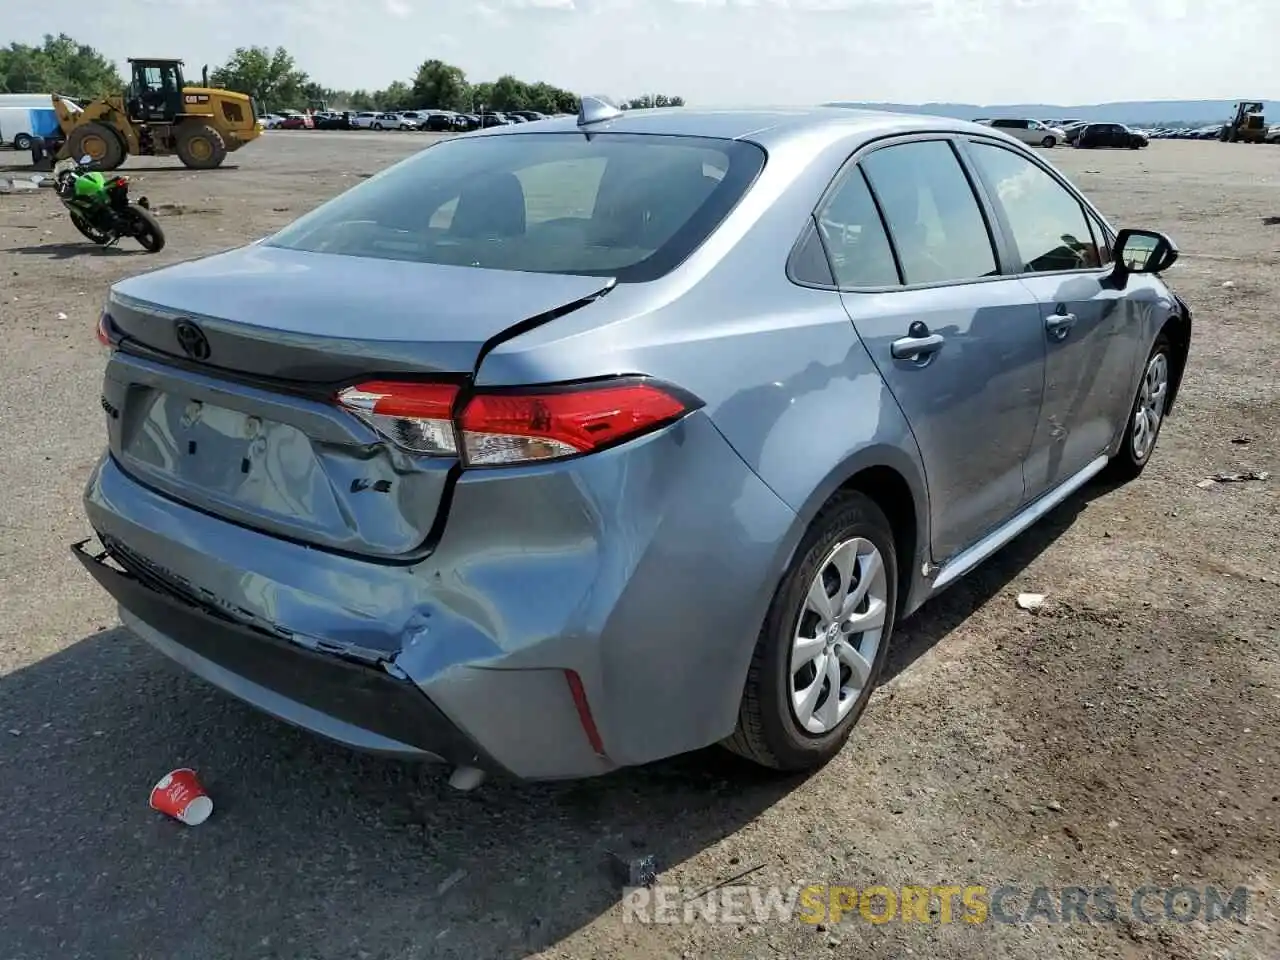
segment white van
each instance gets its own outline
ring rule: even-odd
[[[1027,144],[1050,148],[1066,142],[1066,135],[1063,129],[1049,125],[1039,120],[1021,118],[1017,119],[993,119],[977,121],[997,129]]]
[[[59,128],[51,94],[0,94],[0,147],[11,147],[16,150],[29,151],[34,140],[56,134]],[[66,101],[73,111],[80,108],[71,101]]]

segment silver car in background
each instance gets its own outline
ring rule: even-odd
[[[841,109],[778,111],[617,110],[588,99],[581,116],[499,128],[438,143],[346,192],[262,242],[116,283],[98,332],[110,349],[102,396],[109,447],[88,484],[84,505],[100,546],[75,545],[82,563],[118,601],[123,623],[192,672],[273,715],[356,748],[530,778],[585,777],[719,743],[779,770],[812,769],[839,751],[878,681],[896,624],[1101,472],[1132,479],[1148,462],[1186,366],[1192,314],[1158,277],[1178,256],[1163,234],[1115,229],[1057,171],[1023,147],[977,123]]]
[[[1049,124],[1039,120],[1020,118],[1016,119],[1002,118],[981,121],[986,125],[998,130],[1025,144],[1052,148],[1068,141],[1063,127]]]

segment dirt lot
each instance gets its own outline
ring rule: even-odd
[[[1278,501],[1280,425],[1280,148],[1159,141],[1143,153],[1055,150],[1052,156],[1116,223],[1166,229],[1185,251],[1168,278],[1196,310],[1191,365],[1177,410],[1143,479],[1121,490],[1088,489],[902,627],[888,677],[842,757],[808,780],[769,781],[716,750],[587,783],[530,786],[491,782],[475,794],[452,793],[440,772],[352,755],[255,713],[186,675],[119,628],[111,604],[68,555],[67,544],[85,535],[80,490],[103,442],[94,323],[109,283],[133,273],[256,239],[423,143],[416,135],[275,132],[235,156],[235,167],[197,175],[167,163],[131,164],[138,190],[160,206],[170,246],[160,255],[86,248],[49,192],[0,198],[0,437],[0,693],[0,953],[5,957],[637,957],[1280,957],[1280,749]],[[922,923],[869,923],[855,910],[836,925],[785,921],[626,925],[606,851],[657,855],[664,882],[692,891],[759,865],[744,884],[1016,885],[1009,912],[1024,910],[1035,885],[1117,888],[1117,923]],[[1250,888],[1247,920],[1142,923],[1129,918],[1129,894],[1143,885]],[[147,788],[160,774],[183,763],[198,767],[218,803],[213,820],[198,829],[180,828],[146,809]],[[1270,470],[1271,480],[1197,487],[1208,474]],[[1019,590],[1048,594],[1038,615],[1015,607]]]

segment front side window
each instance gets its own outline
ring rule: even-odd
[[[484,268],[616,277],[621,282],[653,280],[683,261],[717,227],[753,182],[766,160],[762,149],[747,142],[694,137],[598,134],[588,138],[576,133],[494,136],[441,142],[368,180],[297,221],[265,242],[287,249]]]
[[[861,164],[883,212],[907,284],[934,283],[969,280],[998,275],[999,269],[987,225],[971,186],[949,142],[939,140],[914,142],[884,147],[869,154]]]
[[[972,143],[971,148],[974,162],[1006,215],[1024,272],[1045,272],[1094,269],[1101,267],[1101,259],[1082,206],[1078,199],[1046,171],[1028,159],[1010,150],[990,144]]]

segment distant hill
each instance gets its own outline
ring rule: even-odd
[[[834,102],[827,105],[854,108],[885,110],[897,112],[951,117],[959,119],[993,118],[1002,116],[1047,119],[1077,118],[1082,120],[1123,122],[1141,126],[1181,124],[1195,126],[1224,122],[1232,112],[1234,101],[1216,100],[1183,100],[1179,101],[1133,101],[1086,105],[1018,104],[983,105],[956,103],[934,103],[918,104]],[[1280,121],[1280,103],[1270,110]]]

